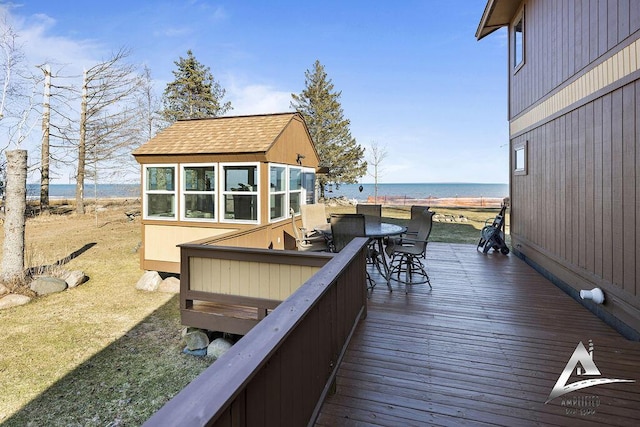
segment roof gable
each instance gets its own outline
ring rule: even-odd
[[[285,128],[299,113],[287,113],[260,115],[226,117],[186,120],[181,120],[168,127],[133,152],[133,156],[144,155],[173,155],[218,154],[263,153],[268,151]]]

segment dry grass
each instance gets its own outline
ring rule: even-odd
[[[137,291],[135,285],[142,273],[139,267],[140,221],[129,222],[124,213],[134,206],[116,205],[99,212],[97,222],[93,212],[83,215],[45,215],[28,220],[26,238],[28,267],[52,266],[56,269],[83,270],[91,280],[77,288],[34,300],[29,304],[0,312],[0,349],[0,423],[11,426],[140,425],[212,362],[207,360],[181,354],[180,324],[177,296]],[[476,243],[485,220],[496,215],[497,209],[472,209],[434,208],[438,214],[467,217],[468,222],[443,222],[434,224],[432,240]],[[387,221],[402,223],[409,219],[409,207],[384,207],[383,215]],[[355,212],[355,207],[334,207],[330,212]]]
[[[141,230],[139,220],[130,222],[123,213],[130,207],[114,206],[98,213],[98,227],[94,215],[48,215],[28,220],[26,234],[28,267],[35,267],[63,263],[62,268],[83,270],[91,280],[77,288],[34,300],[29,304],[0,312],[0,323],[3,327],[0,336],[0,421],[9,425],[139,425],[211,362],[181,354],[180,327],[177,297],[167,294],[142,292],[134,288],[142,273],[139,267],[139,254],[136,250],[140,242]]]

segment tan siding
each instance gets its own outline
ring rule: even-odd
[[[191,257],[190,262],[190,289],[196,291],[278,300],[284,300],[296,290],[316,272],[321,267],[315,267],[244,261],[212,259]]]

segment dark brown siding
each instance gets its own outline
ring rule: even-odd
[[[640,10],[635,0],[530,0],[525,2],[525,66],[511,75],[510,118],[513,118],[540,99],[569,80],[590,64],[615,47],[632,34],[640,29]],[[508,64],[513,64],[512,52]]]
[[[525,0],[525,64],[510,76],[511,147],[527,142],[527,174],[511,176],[512,209],[511,225],[514,250],[575,291],[599,286],[608,297],[602,311],[640,331],[640,180],[640,71],[635,67],[640,58],[636,41],[640,38],[640,2],[633,0]],[[532,114],[549,99],[568,102],[542,116]],[[535,117],[535,121],[527,122],[527,117]],[[598,78],[606,83],[599,86]]]

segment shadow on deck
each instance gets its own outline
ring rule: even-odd
[[[316,425],[503,425],[636,425],[640,417],[640,344],[626,339],[514,255],[479,254],[473,245],[430,243],[426,263],[434,290],[425,285],[416,286],[406,294],[403,285],[392,282],[393,292],[389,292],[381,278],[374,276],[378,283],[369,300],[368,315],[359,325],[338,372],[336,393],[326,398]],[[588,348],[590,339],[594,346],[593,359],[603,378],[631,379],[636,382],[593,386],[565,394],[544,404],[580,341]],[[567,384],[581,380],[574,370]]]

